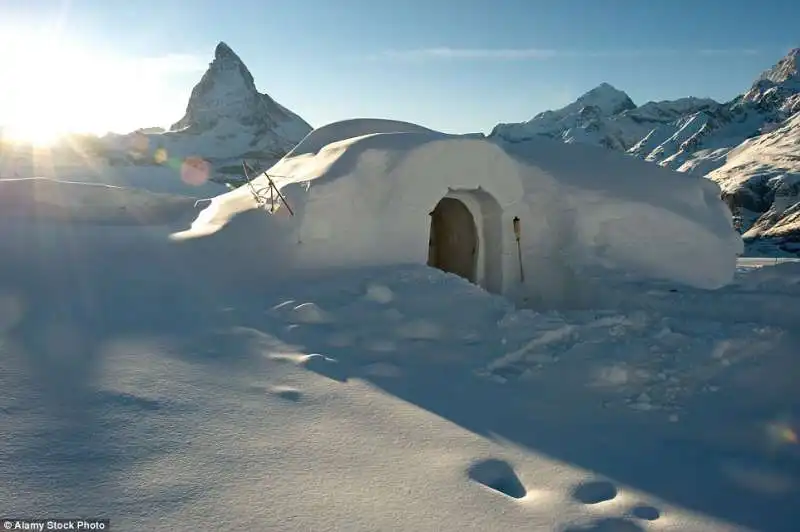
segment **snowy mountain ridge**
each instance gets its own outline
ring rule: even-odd
[[[746,102],[770,104],[775,101],[781,104],[781,110],[785,112],[796,112],[799,108],[795,105],[799,102],[797,97],[800,92],[800,48],[793,49],[772,68],[762,73],[748,92],[742,96],[742,101]]]
[[[313,129],[307,122],[266,94],[259,93],[251,73],[239,56],[223,41],[216,46],[213,60],[199,82],[193,89],[183,117],[172,125],[168,131],[160,131],[156,128],[141,129],[133,133],[122,135],[111,134],[103,138],[104,150],[120,163],[158,163],[160,149],[170,159],[184,159],[188,157],[199,157],[218,166],[233,163],[244,157],[259,158],[274,162],[282,157]]]
[[[721,103],[705,98],[684,98],[672,101],[650,102],[638,107],[621,91],[605,82],[562,109],[540,113],[527,122],[496,125],[490,136],[506,142],[518,143],[536,136],[544,136],[564,141],[594,144],[621,151],[671,169],[709,177],[719,183],[734,212],[755,223],[758,230],[746,233],[746,238],[764,238],[773,234],[772,226],[781,227],[781,247],[792,247],[791,241],[800,239],[800,232],[785,230],[796,225],[782,223],[780,213],[791,215],[800,199],[796,185],[800,147],[796,140],[798,124],[795,119],[800,108],[800,48],[795,48],[757,78],[749,89],[729,102]],[[631,103],[617,108],[604,102],[626,100]],[[780,204],[773,203],[779,189]],[[600,99],[605,105],[594,104]],[[766,218],[756,222],[762,214]]]
[[[607,83],[603,83],[585,94],[569,105],[556,111],[545,111],[522,123],[498,124],[492,131],[490,136],[513,142],[520,142],[541,135],[562,140],[566,142],[580,142],[600,145],[617,150],[626,151],[632,148],[656,126],[670,123],[688,114],[710,109],[716,109],[720,104],[711,99],[693,98],[684,98],[672,101],[649,102],[637,108],[628,95]]]

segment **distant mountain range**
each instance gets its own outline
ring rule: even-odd
[[[570,142],[593,144],[625,152],[666,167],[707,177],[721,184],[723,196],[741,220],[746,241],[763,243],[768,240],[787,252],[800,253],[800,48],[792,50],[775,65],[760,76],[749,89],[729,102],[721,103],[709,99],[693,98],[648,103],[638,106],[623,92],[605,83],[593,89],[562,109],[540,113],[526,122],[496,125],[489,137],[514,144],[540,135]]]

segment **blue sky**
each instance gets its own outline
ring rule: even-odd
[[[800,20],[800,2],[769,0],[752,3],[723,0],[233,0],[0,0],[0,35],[6,35],[5,48],[24,49],[32,38],[49,41],[57,59],[23,77],[0,64],[0,80],[19,85],[17,93],[0,94],[0,122],[12,115],[19,121],[27,106],[49,98],[61,88],[82,105],[62,122],[81,130],[81,117],[93,113],[92,129],[120,129],[169,124],[181,117],[192,86],[198,81],[218,41],[224,40],[239,54],[254,75],[257,86],[316,126],[340,119],[361,116],[403,119],[449,132],[486,131],[500,121],[524,121],[542,110],[563,106],[604,80],[627,92],[637,103],[693,95],[726,100],[745,90],[760,72],[774,63],[792,46],[800,46],[793,21]],[[65,50],[81,50],[83,67],[66,68],[72,62]],[[32,98],[29,85],[38,79],[51,92]],[[95,64],[105,75],[81,74]],[[8,110],[9,94],[16,94],[17,104]],[[43,81],[41,70],[58,72]]]

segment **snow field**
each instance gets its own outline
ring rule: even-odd
[[[416,264],[320,264],[294,271],[277,229],[293,222],[258,211],[237,213],[205,237],[170,240],[197,212],[189,203],[147,194],[120,201],[141,215],[121,218],[109,207],[112,190],[63,184],[5,184],[7,192],[28,198],[32,209],[0,213],[0,357],[0,411],[6,431],[0,442],[0,505],[17,515],[76,514],[110,517],[118,530],[166,529],[393,530],[794,530],[798,517],[795,501],[800,488],[796,372],[799,272],[793,263],[738,272],[735,283],[714,292],[593,269],[580,285],[591,287],[575,306],[566,298],[524,308],[451,275]],[[707,218],[673,196],[670,208],[712,235],[727,253],[722,218]],[[673,275],[685,270],[689,256],[661,267]],[[197,224],[212,222],[224,200],[217,200]],[[722,271],[705,263],[697,267],[703,274]],[[706,192],[697,189],[686,193],[703,202]],[[96,193],[99,202],[75,200]],[[686,241],[676,233],[666,245]]]

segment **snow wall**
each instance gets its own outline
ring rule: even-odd
[[[427,262],[432,212],[441,199],[451,197],[460,200],[472,213],[478,237],[477,282],[487,290],[520,299],[557,302],[581,287],[581,279],[598,269],[679,282],[702,288],[717,288],[731,281],[742,244],[715,182],[682,174],[605,149],[538,139],[512,146],[470,136],[445,135],[408,123],[379,120],[353,120],[328,125],[310,133],[296,148],[268,171],[296,214],[290,217],[283,206],[249,228],[239,223],[231,238],[243,235],[268,247],[274,263],[263,267],[275,269],[283,265],[292,270]],[[259,209],[248,185],[213,199],[188,230],[174,235],[177,241],[226,232],[244,212]],[[515,216],[520,219],[523,282],[513,224]],[[253,181],[257,188],[268,186],[264,176]]]

